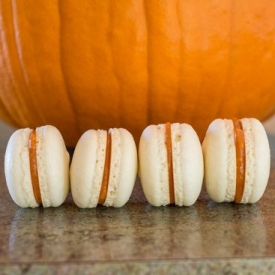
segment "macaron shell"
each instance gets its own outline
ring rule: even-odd
[[[270,172],[270,151],[268,139],[264,128],[260,121],[256,119],[252,118],[246,118],[241,120],[243,128],[245,134],[246,146],[246,171],[244,192],[243,197],[241,203],[254,203],[258,201],[262,196],[266,188]]]
[[[205,180],[207,192],[212,199],[217,202],[230,201],[234,201],[236,189],[236,152],[234,130],[232,120],[222,119],[217,119],[210,124],[203,142],[203,149],[205,168]],[[241,203],[255,203],[261,198],[265,190],[268,180],[270,172],[270,152],[268,140],[265,130],[261,122],[253,118],[245,118],[241,120],[245,140],[246,162],[244,191]]]
[[[78,207],[85,208],[92,208],[97,206],[99,198],[101,187],[105,161],[106,147],[107,135],[107,131],[103,130],[88,130],[82,135],[77,144],[74,153],[70,169],[71,187],[72,194],[74,202]]]
[[[132,193],[134,185],[136,180],[137,172],[137,153],[136,146],[134,140],[132,136],[127,130],[122,128],[118,129],[117,128],[113,128],[108,131],[111,135],[111,161],[109,178],[107,196],[104,205],[105,206],[121,207],[128,201]]]
[[[250,202],[250,198],[255,184],[256,167],[255,150],[255,145],[256,147],[252,126],[250,122],[250,119],[244,118],[245,119],[241,119],[242,127],[245,139],[245,179],[243,195],[240,203],[246,203]]]
[[[69,155],[67,151],[65,146],[64,141],[58,129],[53,126],[47,125],[48,126],[43,126],[36,129],[37,151],[36,153],[37,157],[38,173],[40,190],[43,207],[48,207],[52,206],[56,207],[62,204],[65,200],[68,194],[69,188]]]
[[[7,186],[10,194],[15,203],[19,206],[24,208],[26,207],[30,207],[34,208],[39,206],[35,199],[31,182],[28,144],[29,140],[29,136],[32,130],[28,128],[15,131],[10,138],[7,145],[5,156],[5,174]]]
[[[211,199],[217,202],[222,202],[226,201],[229,202],[234,200],[236,185],[236,154],[233,124],[231,120],[223,119],[215,119],[209,126],[202,145],[204,160],[204,179],[206,186],[207,192]]]
[[[199,139],[196,133],[192,127],[187,124],[183,124],[175,123],[171,124],[172,146],[173,170],[174,185],[175,197],[175,204],[181,206],[189,206],[195,203],[201,191],[202,184],[203,178],[203,158],[201,146]]]
[[[168,173],[167,153],[166,149],[165,140],[165,124],[161,124],[159,125],[151,125],[144,129],[140,139],[139,146],[139,174],[141,181],[142,187],[147,200],[151,204],[155,206],[164,206],[170,204],[169,192]]]

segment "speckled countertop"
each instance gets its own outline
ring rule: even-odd
[[[275,137],[269,136],[272,150],[272,170],[267,190],[261,201],[254,205],[217,204],[211,201],[203,189],[198,201],[194,206],[181,208],[172,206],[156,208],[149,205],[146,201],[138,180],[129,203],[119,209],[100,207],[88,210],[83,210],[76,207],[70,196],[60,208],[38,209],[21,209],[13,203],[6,188],[3,170],[3,161],[6,142],[2,129],[0,143],[0,274],[132,274],[269,274],[275,274]]]

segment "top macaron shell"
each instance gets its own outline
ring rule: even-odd
[[[47,207],[52,206],[57,207],[63,203],[67,196],[69,188],[69,179],[68,175],[69,163],[69,155],[67,151],[62,137],[60,133],[55,127],[47,125],[36,129],[36,139],[37,143],[36,148],[38,176],[39,180],[39,185],[43,207]],[[35,199],[32,185],[30,169],[28,143],[29,145],[29,137],[32,130],[28,128],[15,131],[9,140],[6,151],[5,158],[5,173],[7,185],[11,196],[15,203],[21,207],[30,207],[34,208],[39,206]]]
[[[173,172],[175,200],[175,204],[181,206],[191,206],[197,199],[201,190],[203,175],[203,159],[200,142],[196,133],[190,125],[175,123],[171,125],[172,150]],[[139,146],[139,174],[145,195],[150,204],[157,206],[166,205],[170,204],[169,189],[167,151],[165,141],[165,135],[166,127],[164,123],[159,125],[150,125],[144,130],[141,136]]]
[[[101,130],[87,130],[81,137],[76,146],[71,165],[70,171],[72,195],[76,205],[82,208],[88,208],[97,207],[102,183],[105,160],[107,135],[107,131]],[[114,128],[109,130],[112,138],[111,145],[111,162],[107,196],[104,205],[105,206],[121,207],[128,201],[132,192],[136,178],[137,170],[137,153],[135,143],[131,134],[125,129],[118,129]]]
[[[212,199],[217,202],[229,202],[234,201],[236,189],[236,153],[234,128],[232,120],[224,119],[216,119],[210,124],[203,142],[203,148],[205,168],[205,180],[207,192]],[[268,181],[270,170],[270,151],[267,136],[264,127],[257,119],[251,118],[245,118],[240,120],[242,124],[245,140],[246,163],[244,192],[241,203],[255,203],[261,198],[265,190]]]

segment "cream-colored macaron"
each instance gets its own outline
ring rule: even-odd
[[[144,193],[148,201],[154,206],[164,206],[170,204],[174,204],[180,206],[189,206],[195,203],[201,191],[203,176],[203,158],[200,141],[194,129],[189,124],[169,123],[164,124],[154,125],[148,126],[143,132],[140,139],[139,148],[139,174]]]
[[[236,132],[233,120],[229,119],[216,119],[210,124],[203,142],[203,149],[205,168],[205,182],[207,191],[210,197],[217,202],[229,202],[233,201],[240,203],[255,203],[261,198],[266,188],[270,172],[270,151],[268,139],[264,128],[259,120],[252,118],[244,118],[239,120],[240,128],[239,132],[243,135],[244,145],[243,154],[237,153],[242,149],[239,149]],[[242,173],[243,180],[238,188],[237,183],[238,173]],[[237,158],[241,159],[240,154],[243,158],[243,167],[238,167]],[[237,189],[241,192],[239,200],[236,201],[236,195]],[[243,172],[237,172],[241,170]]]
[[[70,170],[71,184],[71,188],[73,199],[77,206],[84,208],[91,208],[95,207],[99,204],[106,206],[121,207],[129,200],[135,183],[137,172],[137,152],[135,143],[131,134],[125,129],[112,128],[108,132],[104,130],[88,130],[82,135],[77,144],[74,152]]]
[[[21,207],[37,207],[41,204],[44,208],[52,206],[56,207],[62,204],[68,195],[69,187],[69,155],[67,151],[62,137],[58,129],[53,126],[48,125],[39,127],[34,130],[28,128],[15,131],[10,138],[7,145],[5,156],[5,174],[7,186],[10,194],[15,203]]]

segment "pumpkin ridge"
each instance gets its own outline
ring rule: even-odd
[[[36,123],[42,124],[52,124],[58,128],[63,133],[67,132],[71,133],[65,138],[67,144],[72,144],[80,137],[76,135],[75,126],[74,115],[71,111],[68,100],[65,95],[64,79],[62,79],[60,66],[59,35],[59,28],[60,24],[57,6],[54,2],[46,2],[42,1],[38,6],[34,1],[19,1],[19,14],[24,14],[24,18],[20,17],[24,24],[26,30],[23,34],[22,41],[23,46],[28,43],[29,47],[23,52],[25,57],[25,66],[27,69],[29,77],[30,96],[33,101],[37,101],[39,97],[40,102],[47,103],[37,105],[42,116],[42,121]],[[24,10],[24,6],[31,10],[35,7],[36,13]],[[62,112],[59,110],[62,105]],[[48,23],[51,22],[50,29]],[[36,91],[41,91],[38,95]],[[47,47],[51,44],[51,48]]]
[[[26,89],[28,91],[28,95],[27,99],[32,107],[32,116],[34,120],[33,125],[34,127],[43,124],[52,124],[53,119],[52,118],[58,111],[51,103],[56,94],[56,90],[49,89],[46,83],[52,83],[51,79],[47,73],[43,71],[43,67],[42,63],[39,59],[43,52],[37,54],[36,49],[40,49],[40,44],[36,42],[37,36],[32,32],[34,29],[32,23],[32,16],[25,10],[25,6],[31,8],[29,3],[26,1],[14,1],[13,8],[14,28],[16,31],[15,39],[20,69],[21,69]],[[47,102],[47,106],[35,104],[36,100],[41,97],[43,101]],[[37,94],[37,90],[42,90],[45,95],[44,97]],[[35,12],[39,14],[40,8]],[[26,45],[30,44],[26,49]],[[45,75],[47,75],[47,80],[45,76]],[[47,111],[51,109],[51,112]]]
[[[145,24],[147,32],[146,47],[146,54],[147,60],[146,64],[147,78],[147,84],[146,95],[148,106],[146,110],[146,116],[147,116],[146,120],[146,124],[148,124],[152,122],[152,109],[151,107],[153,103],[152,97],[151,78],[151,73],[150,68],[151,60],[149,52],[150,50],[150,37],[149,18],[149,14],[148,7],[146,7],[147,0],[142,0],[143,2],[144,16]]]
[[[16,74],[13,72],[15,71],[14,66],[10,61],[13,59],[9,56],[11,53],[7,48],[4,55],[7,60],[6,64],[7,66],[8,78],[11,82],[12,88],[13,86],[12,92],[12,96],[8,97],[7,103],[13,102],[10,106],[16,106],[11,109],[13,120],[17,120],[19,122],[15,125],[19,125],[28,126],[30,122],[33,125],[33,118],[30,112],[32,111],[30,107],[28,100],[24,100],[24,97],[19,89],[19,86],[15,79]],[[0,38],[5,42],[2,45],[6,44],[7,46],[12,44],[14,46],[15,44],[16,54],[12,55],[16,58],[19,64],[20,69],[22,69],[20,63],[18,53],[17,45],[15,36],[15,31],[14,20],[11,20],[11,30],[13,35],[8,36],[7,33]],[[12,2],[5,1],[1,1],[1,13],[3,25],[3,29],[7,28],[5,21],[5,15],[7,18],[10,13],[12,19],[14,16],[13,6]],[[26,92],[27,90],[26,86],[26,82],[24,86]],[[12,42],[8,42],[9,37]],[[10,10],[5,13],[5,11]],[[3,101],[3,96],[2,99]]]
[[[191,75],[188,72],[193,64],[194,63],[193,58],[188,52],[188,44],[190,44],[190,39],[192,44],[194,39],[189,37],[192,32],[189,28],[186,28],[185,21],[189,20],[186,15],[186,10],[188,10],[188,4],[183,1],[177,1],[177,17],[180,30],[180,41],[179,58],[180,62],[179,69],[178,74],[179,72],[178,89],[178,99],[176,104],[175,115],[175,120],[177,121],[179,117],[186,117],[184,122],[192,124],[192,120],[194,115],[193,112],[196,111],[196,103],[198,100],[199,96],[197,92],[195,92],[197,88],[196,86],[190,87],[190,84],[186,85],[186,80]],[[190,100],[191,104],[184,109],[182,107],[182,102],[184,102],[188,93],[193,87],[194,93]],[[196,67],[199,62],[195,59]]]
[[[57,1],[57,7],[59,18],[60,25],[59,26],[59,44],[60,64],[60,70],[64,84],[65,92],[66,90],[65,95],[67,96],[67,100],[69,104],[70,109],[73,115],[75,124],[76,135],[79,137],[81,133],[80,126],[79,122],[77,118],[78,118],[75,104],[73,103],[74,101],[67,83],[65,75],[64,70],[62,59],[64,59],[62,53],[62,15],[60,7],[60,1]]]
[[[219,106],[221,102],[213,105],[212,102],[217,97],[225,96],[224,95],[223,87],[227,88],[225,83],[225,58],[221,58],[223,55],[228,58],[228,45],[232,42],[227,40],[220,42],[220,40],[228,36],[228,25],[230,26],[227,13],[224,14],[225,10],[229,9],[227,1],[218,6],[213,4],[207,5],[206,11],[198,10],[196,21],[197,27],[196,31],[198,40],[194,46],[198,48],[198,52],[195,57],[195,66],[198,71],[198,75],[196,91],[201,91],[200,93],[195,92],[193,98],[194,102],[190,111],[188,112],[191,114],[189,123],[192,124],[195,118],[197,119],[196,115],[197,111],[197,106],[210,106],[207,108],[202,108],[200,112],[200,118],[206,118],[203,123],[201,119],[197,124],[198,129],[196,129],[201,140],[201,142],[207,128],[206,126],[216,117],[222,113],[224,117],[224,106]],[[221,37],[218,37],[220,44],[215,41],[217,35],[220,31],[221,27],[217,27],[217,21],[220,21],[223,31]],[[215,70],[216,74],[212,80],[209,78],[209,73],[214,71],[215,65],[218,69],[221,65],[221,70]],[[204,23],[208,18],[209,17],[208,27],[205,28]],[[209,58],[214,54],[218,55],[213,58]],[[190,49],[188,53],[188,58],[190,58]],[[214,80],[216,76],[217,81],[210,83]],[[190,72],[188,76],[192,76]],[[228,3],[231,5],[232,1]]]
[[[271,31],[270,29],[270,24],[269,26],[269,33],[272,38],[273,44],[272,42],[269,46],[268,44],[268,50],[266,54],[267,55],[269,56],[272,55],[274,56],[275,46],[275,39],[274,41],[275,35],[275,27],[273,26]],[[274,98],[273,94],[266,93],[264,92],[270,88],[263,87],[263,92],[264,90],[263,94],[266,98],[266,99],[263,104],[258,104],[259,110],[256,112],[261,113],[262,113],[263,108],[261,107],[264,105],[268,102],[274,102]],[[262,119],[263,121],[268,118],[273,114],[274,114],[275,108],[275,107],[271,106],[269,106],[269,108],[264,107],[265,112],[262,116]],[[270,12],[268,13],[272,13],[272,21],[274,22],[275,6],[275,2],[271,2],[274,4],[270,7],[269,7],[266,5],[263,6]],[[272,62],[273,66],[272,69],[269,70],[269,74],[270,73],[274,75],[274,68],[275,70],[274,62]],[[273,84],[272,87],[274,87],[275,85],[275,80],[273,80]],[[256,68],[260,71],[261,71],[261,67]],[[264,59],[263,57],[262,61],[262,63]],[[262,65],[262,66],[266,67],[267,66]],[[265,14],[266,14],[266,12],[262,13]],[[270,15],[266,16],[269,17],[269,16]],[[266,38],[265,41],[267,41]],[[269,4],[271,3],[270,1]],[[264,82],[263,80],[262,83]]]
[[[20,69],[23,77],[24,83],[24,85],[27,91],[29,91],[28,84],[28,78],[26,70],[24,66],[23,56],[22,51],[21,41],[19,27],[18,18],[17,16],[18,12],[16,4],[16,1],[11,1],[13,24],[14,39],[16,51]]]
[[[110,59],[108,65],[113,83],[113,87],[117,92],[117,99],[109,109],[112,113],[113,125],[106,126],[118,126],[126,128],[130,131],[133,127],[142,129],[145,127],[147,119],[147,81],[148,75],[147,68],[147,30],[145,21],[143,1],[137,0],[133,6],[130,1],[125,1],[128,10],[127,14],[121,7],[118,8],[117,2],[111,0],[108,6],[108,12],[106,11],[108,26],[106,49],[110,55]],[[135,125],[133,126],[133,121],[135,121]]]
[[[110,31],[109,48],[111,60],[111,69],[114,79],[117,84],[117,87],[120,100],[120,102],[123,97],[123,91],[121,83],[122,85],[122,80],[117,71],[117,69],[115,65],[116,62],[115,61],[116,54],[115,53],[115,49],[114,45],[115,45],[113,29],[114,24],[115,8],[113,7],[115,2],[113,1],[110,2],[109,11],[109,22],[108,20]],[[116,109],[115,113],[119,114],[118,115],[119,124],[123,121],[123,116],[121,108],[118,108],[116,105]],[[116,125],[119,126],[121,126],[120,125]]]
[[[224,105],[223,103],[228,93],[230,94],[231,92],[230,86],[232,81],[232,71],[234,46],[233,43],[229,43],[228,58],[227,70],[226,75],[224,82],[224,87],[223,91],[220,95],[218,107],[216,114],[223,113]],[[229,34],[229,40],[232,42],[233,40],[233,35],[235,28],[235,14],[236,4],[234,0],[231,0],[230,11],[230,15]],[[223,115],[226,116],[226,114]]]
[[[266,105],[269,100],[274,101],[274,96],[270,93],[265,93],[265,90],[269,90],[270,86],[266,87],[265,83],[271,84],[270,81],[273,78],[268,73],[274,71],[274,66],[271,68],[269,63],[265,60],[270,60],[269,58],[265,59],[265,55],[270,50],[266,48],[267,41],[271,41],[271,37],[274,37],[274,23],[271,30],[268,22],[271,12],[274,16],[274,4],[268,6],[262,2],[252,2],[248,5],[243,5],[239,2],[235,1],[231,1],[231,5],[229,9],[231,18],[231,25],[229,42],[229,51],[228,56],[229,60],[228,69],[228,76],[225,80],[224,91],[220,94],[219,107],[216,113],[223,117],[228,117],[228,114],[237,113],[239,117],[248,117],[250,116],[259,118],[257,114],[261,114],[261,119],[265,118],[268,112],[266,107],[261,107]],[[253,108],[243,108],[247,103],[252,101],[251,94],[257,94],[261,100],[261,104],[255,104]],[[239,98],[231,96],[239,89]],[[268,45],[273,47],[274,54],[274,43],[269,42]],[[241,89],[245,85],[249,93]],[[253,83],[259,83],[258,90]],[[253,70],[248,69],[254,62]],[[261,17],[260,14],[267,14]],[[269,25],[269,28],[264,27]],[[260,26],[258,22],[261,22]],[[273,86],[275,84],[273,80]]]
[[[32,91],[33,89],[30,82],[30,78],[27,67],[25,65],[25,61],[27,58],[26,56],[25,58],[22,37],[26,31],[25,28],[20,29],[20,24],[22,27],[22,18],[20,21],[19,15],[25,19],[25,14],[20,13],[20,7],[23,3],[23,1],[17,1],[15,0],[11,2],[12,12],[14,36],[15,45],[19,67],[21,71],[22,76],[23,84],[29,96],[27,97],[23,97],[28,103],[31,107],[31,113],[32,111],[31,117],[33,120],[32,125],[33,127],[37,126],[42,123],[47,124],[40,112],[39,105],[35,104],[36,97],[30,96],[34,94]]]
[[[5,98],[9,97],[8,87],[6,90],[6,85],[3,85],[2,89],[4,93],[0,93],[0,117],[3,117],[3,120],[15,126],[19,125],[18,124],[18,123],[14,117],[16,114],[16,112],[13,112],[11,107],[5,105],[10,102],[10,99],[5,100],[7,99]],[[3,64],[5,68],[8,68],[2,73],[4,74],[0,74],[5,80],[6,81],[0,81],[3,84],[8,80],[12,79],[11,75],[9,72],[9,65],[6,64],[9,62],[5,62],[3,46],[1,32],[0,33],[0,64]],[[1,9],[1,1],[0,4],[0,14],[2,14]],[[2,27],[1,24],[1,19],[0,22],[0,28]]]
[[[177,18],[180,30],[180,41],[179,58],[180,62],[178,74],[179,74],[178,81],[178,90],[177,97],[180,99],[182,98],[181,93],[182,95],[181,78],[182,74],[183,76],[183,70],[185,58],[184,57],[184,47],[183,30],[183,26],[181,21],[180,10],[181,10],[180,5],[180,1],[177,1],[176,7],[177,13]],[[181,114],[181,100],[179,100],[176,103],[175,116],[176,118],[180,116]]]
[[[197,111],[197,106],[202,106],[205,104],[200,102],[204,101],[202,94],[197,91],[203,90],[204,82],[204,74],[203,70],[202,55],[201,47],[203,39],[201,10],[197,10],[196,16],[190,21],[191,26],[186,27],[186,25],[181,21],[185,19],[186,21],[190,20],[186,12],[189,8],[190,3],[184,3],[184,1],[178,1],[178,10],[177,14],[179,18],[179,25],[181,29],[181,45],[180,47],[181,51],[181,64],[180,69],[182,73],[179,78],[179,92],[180,94],[177,107],[178,112],[175,113],[177,117],[185,117],[185,122],[193,125],[193,120],[195,115]],[[186,110],[182,109],[182,103],[190,91],[193,95],[191,105],[187,106]],[[189,71],[196,71],[196,77],[190,82],[186,85],[186,79],[193,76]],[[196,55],[193,54],[192,51],[197,51],[198,51]],[[193,34],[194,31],[197,32],[197,36]],[[182,63],[185,60],[185,67]],[[182,89],[182,82],[184,87]],[[195,48],[198,47],[199,49]]]

